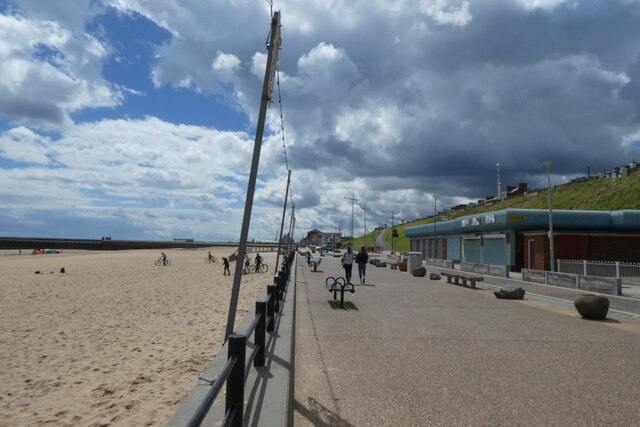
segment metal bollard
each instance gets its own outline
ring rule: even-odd
[[[255,343],[257,350],[256,355],[254,359],[254,367],[263,367],[265,362],[265,344],[266,346],[265,331],[267,310],[267,306],[266,301],[256,301],[255,314],[260,316],[254,333]]]
[[[269,298],[267,305],[267,315],[268,321],[266,325],[266,332],[273,332],[274,330],[275,318],[274,320],[275,314],[275,308],[274,310],[275,302],[275,294],[276,288],[274,284],[269,284],[267,287],[267,294]]]
[[[231,370],[227,379],[225,410],[227,414],[231,411],[235,414],[230,425],[234,427],[243,427],[244,405],[245,370],[246,352],[246,335],[234,333],[228,337],[228,359],[237,358],[236,362]]]

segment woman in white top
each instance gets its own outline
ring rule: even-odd
[[[342,264],[345,271],[345,278],[347,283],[350,283],[351,279],[354,256],[352,250],[350,246],[348,246],[346,252],[344,252],[342,259]]]

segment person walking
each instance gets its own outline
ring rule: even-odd
[[[229,269],[230,264],[228,259],[227,257],[223,257],[222,259],[224,267],[224,275],[231,275],[230,272],[230,267]]]
[[[352,269],[354,257],[352,251],[351,246],[348,246],[342,257],[342,265],[345,271],[345,278],[347,283],[351,283]]]
[[[368,255],[366,247],[363,245],[358,253],[355,258],[356,264],[357,262],[360,281],[361,284],[365,284],[366,268],[368,260]]]
[[[250,259],[247,253],[245,253],[244,258],[244,269],[243,274],[249,274],[250,263]]]

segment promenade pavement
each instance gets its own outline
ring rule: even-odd
[[[297,269],[293,420],[294,426],[383,426],[476,425],[640,426],[640,299],[610,297],[612,308],[606,321],[583,320],[572,306],[575,291],[539,285],[526,286],[527,294],[523,301],[503,300],[493,297],[492,289],[507,284],[525,284],[521,282],[486,276],[481,289],[475,290],[411,275],[407,273],[368,265],[366,285],[358,285],[357,269],[353,269],[356,293],[345,293],[346,309],[341,309],[324,286],[327,276],[344,276],[339,259],[325,256],[317,273],[300,261]]]

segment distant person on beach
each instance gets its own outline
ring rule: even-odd
[[[247,274],[249,273],[250,261],[249,255],[245,253],[244,258],[244,273]]]
[[[210,251],[208,253],[208,260],[211,262],[213,259],[213,257]]]
[[[256,267],[256,271],[259,272],[259,269],[262,263],[263,259],[260,255],[259,253],[256,253],[255,261]]]
[[[342,257],[342,265],[345,271],[345,278],[348,283],[350,283],[351,278],[352,274],[352,269],[354,258],[351,246],[348,246]]]
[[[231,275],[230,272],[229,266],[230,266],[228,258],[224,257],[221,259],[223,260],[224,268],[224,275]]]
[[[163,251],[161,254],[162,263],[166,266],[167,257],[165,253]]]
[[[360,281],[361,285],[365,283],[366,268],[368,260],[368,255],[366,246],[361,246],[361,248],[357,255],[356,254],[355,260],[358,265],[358,269]]]

